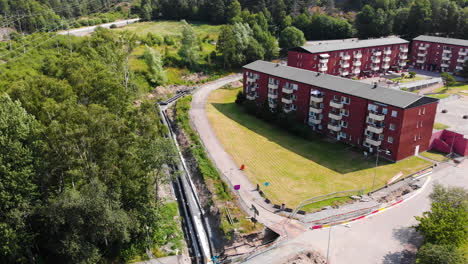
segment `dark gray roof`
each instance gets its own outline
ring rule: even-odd
[[[335,42],[337,41],[321,43],[323,44],[316,43],[296,48],[294,49],[301,49],[311,53],[317,53],[334,51],[341,50],[362,48],[387,45],[398,44],[406,44],[410,42],[397,37],[388,37],[386,38],[370,39],[364,40],[360,40],[346,39],[341,42]]]
[[[365,83],[358,81],[337,76],[330,75],[297,68],[259,60],[243,66],[246,69],[251,70],[306,84],[308,84],[342,93],[351,95],[382,103],[395,106],[401,108],[409,108],[420,105],[439,101],[437,99],[418,95],[414,93],[388,88],[378,86],[374,89],[374,85]]]
[[[468,40],[451,38],[447,38],[434,36],[421,35],[417,37],[414,40],[424,41],[438,43],[449,44],[454,45],[467,46],[468,48]]]

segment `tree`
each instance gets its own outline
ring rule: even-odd
[[[439,245],[427,243],[422,246],[418,251],[417,256],[417,263],[420,264],[461,264],[465,263],[465,259],[461,250],[451,245]]]
[[[415,0],[411,6],[408,18],[408,34],[412,37],[430,32],[432,23],[432,12],[431,5],[429,0]]]
[[[166,73],[163,68],[163,65],[161,56],[158,51],[155,50],[147,46],[146,45],[145,51],[143,55],[143,57],[149,69],[149,78],[152,84],[157,85],[159,85],[165,82],[166,82]]]
[[[305,41],[304,33],[300,30],[295,27],[291,26],[286,28],[281,32],[279,40],[279,45],[281,49],[285,51],[289,49],[289,48],[298,47],[304,45]]]
[[[236,0],[235,0],[231,2],[226,11],[226,15],[228,23],[232,24],[242,22],[241,13],[241,7],[240,3]]]
[[[8,263],[21,262],[26,262],[28,253],[33,242],[34,234],[32,230],[30,230],[28,222],[34,209],[34,203],[38,197],[38,191],[35,182],[34,152],[33,148],[38,143],[36,138],[38,131],[38,124],[36,120],[22,108],[19,102],[13,102],[8,95],[0,95],[0,96],[0,262]]]
[[[452,86],[456,83],[456,79],[450,74],[446,72],[444,72],[441,74],[441,78],[443,79],[445,85],[448,86]]]
[[[191,69],[195,69],[198,64],[200,46],[196,35],[192,27],[184,20],[183,22],[182,41],[182,45],[179,51],[179,55],[181,58],[183,63]]]
[[[256,59],[254,57],[260,54],[258,47],[259,47],[258,43],[250,43],[254,40],[252,30],[248,24],[242,23],[236,23],[233,25],[226,25],[222,27],[220,36],[219,37],[217,45],[217,50],[221,55],[223,62],[224,67],[239,66],[247,61],[247,52],[250,60]],[[249,46],[255,49],[254,51],[248,51]]]
[[[464,65],[463,63],[463,68],[460,72],[459,74],[461,74],[459,75],[465,78],[468,79],[468,60],[465,60]]]
[[[424,212],[422,217],[416,217],[419,223],[416,229],[422,233],[426,242],[435,244],[459,246],[466,242],[468,237],[468,192],[464,189],[453,187],[449,187],[435,186],[434,191],[431,195],[432,204],[431,205],[431,211],[427,212]]]

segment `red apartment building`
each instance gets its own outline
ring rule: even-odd
[[[464,62],[468,59],[468,40],[448,38],[421,35],[414,39],[412,43],[411,57],[412,65],[416,68],[432,71],[449,72],[454,72],[462,70]]]
[[[300,68],[318,72],[347,77],[376,76],[387,71],[391,70],[399,72],[406,67],[408,48],[409,42],[400,38],[394,37],[389,38],[371,39],[366,40],[348,39],[337,41],[331,41],[319,42],[300,47],[290,49],[288,53],[288,66]]]
[[[372,85],[349,79],[278,64],[262,61],[257,61],[243,66],[244,82],[244,92],[248,100],[255,100],[258,105],[267,102],[271,108],[281,109],[288,113],[294,113],[299,120],[307,124],[315,131],[367,150],[374,153],[378,150],[390,150],[382,153],[384,157],[390,160],[397,161],[424,151],[428,150],[438,101],[437,99],[418,95],[413,93]]]

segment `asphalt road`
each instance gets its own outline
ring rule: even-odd
[[[68,34],[76,36],[84,36],[93,32],[94,32],[97,27],[109,28],[114,24],[118,27],[122,27],[128,24],[132,24],[139,21],[141,19],[139,18],[135,18],[137,19],[132,19],[119,21],[115,21],[111,23],[102,24],[88,27],[85,27],[74,29],[62,31],[59,31],[58,34],[63,35],[68,35]]]

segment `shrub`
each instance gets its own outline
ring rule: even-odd
[[[416,72],[412,72],[412,71],[407,74],[409,74],[409,78],[414,78],[416,76]]]
[[[457,83],[456,82],[455,78],[450,74],[446,72],[445,72],[441,74],[441,78],[442,78],[446,86],[452,86]]]
[[[175,44],[175,42],[176,42],[174,37],[172,36],[165,36],[164,39],[164,43],[169,46],[171,46]]]
[[[446,245],[437,245],[428,243],[422,246],[419,250],[417,255],[417,259],[416,263],[419,264],[464,264],[464,257],[461,251],[454,246]]]
[[[245,96],[242,91],[239,91],[236,97],[235,103],[240,105],[243,104],[246,99]]]
[[[115,24],[113,24],[109,27],[112,29],[118,28],[117,27],[117,25]]]

